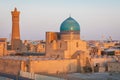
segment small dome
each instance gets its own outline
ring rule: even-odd
[[[67,18],[61,25],[60,28],[60,32],[69,31],[80,31],[80,26],[78,22],[71,17]]]

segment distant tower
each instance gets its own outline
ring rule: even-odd
[[[19,16],[20,12],[16,10],[18,9],[16,8],[15,7],[14,11],[11,12],[12,16],[12,33],[11,40],[12,50],[20,50],[21,48],[21,43],[20,36],[19,23]]]

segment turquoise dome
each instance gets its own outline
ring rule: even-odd
[[[71,31],[80,31],[80,26],[78,22],[71,17],[67,18],[61,25],[60,28],[60,32]]]

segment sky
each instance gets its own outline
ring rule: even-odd
[[[60,26],[63,21],[71,15],[80,25],[81,33],[80,32],[81,38],[81,39],[88,40],[102,40],[102,39],[106,40],[111,36],[113,40],[120,40],[120,0],[0,0],[0,37],[5,37],[9,39],[10,41],[10,37],[12,28],[12,22],[11,11],[13,11],[15,7],[20,11],[20,29],[21,39],[24,40],[45,40],[45,33],[48,31],[59,32],[60,30]]]

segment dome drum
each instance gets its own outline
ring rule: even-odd
[[[61,33],[60,35],[60,39],[63,40],[80,40],[80,34],[76,34],[71,32],[72,33]]]
[[[63,31],[59,34],[63,35],[61,34],[72,34],[70,33],[75,34],[80,34],[80,31]]]

